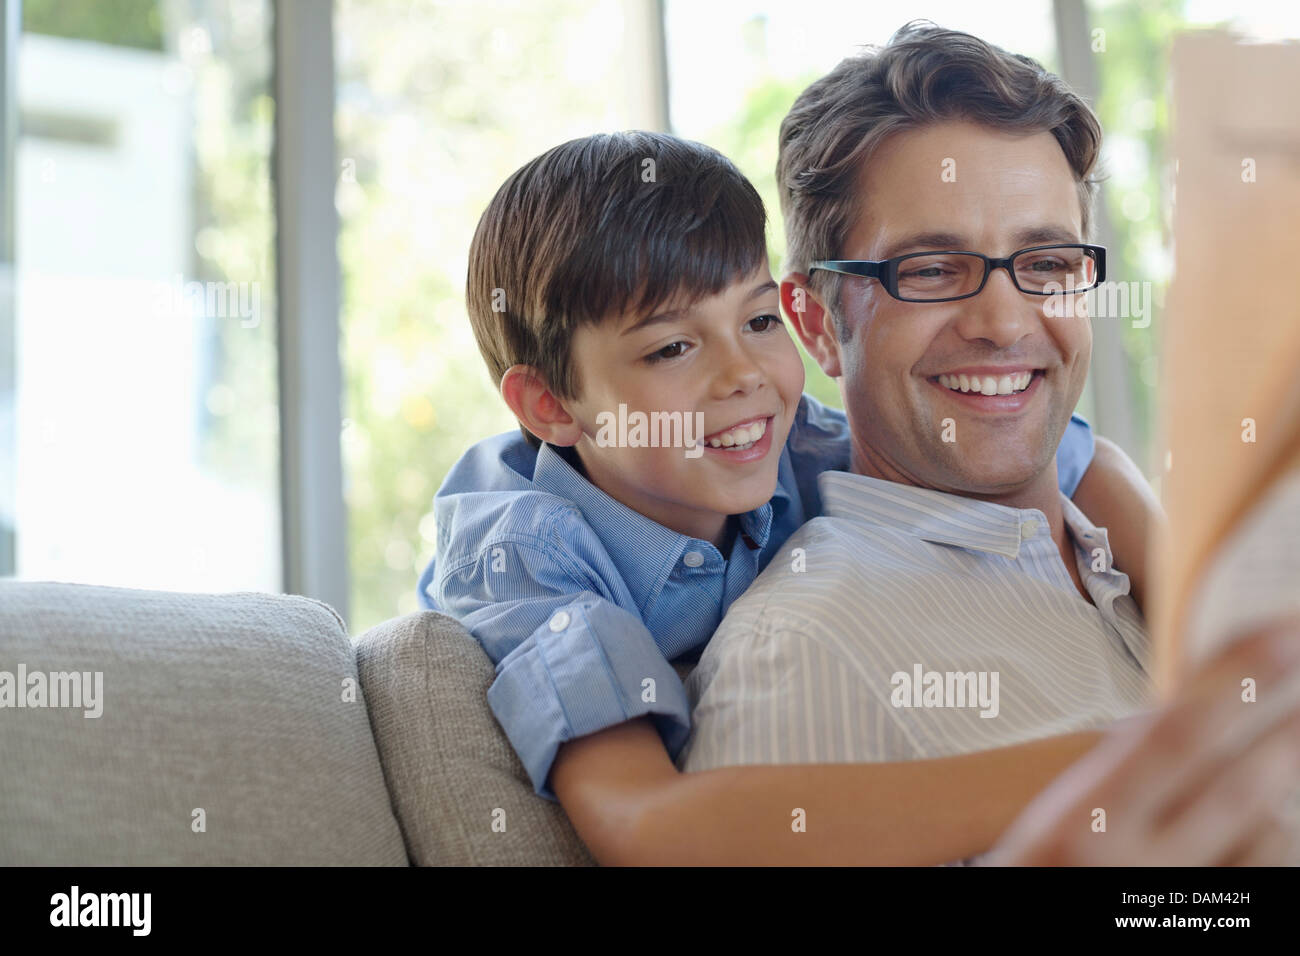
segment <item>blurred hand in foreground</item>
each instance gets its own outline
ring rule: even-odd
[[[1194,672],[1165,706],[1114,725],[1100,744],[1053,781],[1017,818],[992,850],[980,859],[981,865],[1100,866],[1274,866],[1297,862],[1296,818],[1287,805],[1300,787],[1300,620],[1294,619],[1246,635]],[[1256,679],[1257,700],[1243,701],[1243,679]],[[1097,829],[1098,810],[1104,811],[1104,831]]]

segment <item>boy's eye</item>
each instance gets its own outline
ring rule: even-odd
[[[645,357],[644,361],[649,364],[653,364],[657,362],[678,357],[689,347],[686,342],[674,342],[656,351]]]
[[[749,322],[754,332],[765,332],[770,331],[782,321],[778,315],[767,314],[753,318]],[[754,328],[756,322],[760,324]]]

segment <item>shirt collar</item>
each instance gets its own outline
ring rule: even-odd
[[[863,519],[908,533],[930,542],[989,552],[1017,559],[1022,541],[1051,534],[1045,514],[1037,509],[1018,509],[998,504],[846,472],[827,471],[818,478],[825,514],[830,516]],[[1078,520],[1087,521],[1070,505]]]
[[[571,501],[601,541],[638,604],[642,606],[658,593],[680,556],[688,549],[718,555],[713,545],[666,528],[617,501],[589,481],[553,446],[543,443],[538,451],[533,477],[534,484],[543,490]],[[773,505],[778,496],[788,505],[788,494],[779,486],[773,500],[738,517],[740,530],[753,541],[753,546],[739,538],[734,546],[760,551],[766,544],[772,528]]]
[[[1103,527],[1095,526],[1073,502],[1073,501],[1062,493],[1061,498],[1063,518],[1071,532],[1077,545],[1091,554],[1096,548],[1103,548],[1106,568],[1113,568],[1113,555],[1110,548],[1107,529]]]

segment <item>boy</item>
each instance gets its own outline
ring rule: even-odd
[[[452,468],[436,498],[439,555],[420,578],[420,604],[459,618],[498,667],[488,700],[540,795],[561,801],[582,838],[601,862],[635,861],[635,822],[601,815],[602,802],[589,794],[569,800],[552,768],[600,739],[633,734],[650,759],[627,767],[626,787],[662,798],[674,788],[672,762],[689,736],[691,713],[674,665],[695,660],[723,615],[797,527],[821,511],[815,484],[820,471],[848,469],[849,439],[844,416],[803,395],[803,363],[781,320],[778,293],[767,266],[762,200],[731,163],[711,148],[662,135],[636,132],[588,137],[553,148],[509,177],[485,211],[471,246],[467,301],[479,348],[522,430],[478,443]],[[678,415],[684,423],[702,419],[703,449],[685,427],[676,447],[651,447],[628,434],[627,447],[610,447],[610,415]],[[1093,455],[1092,435],[1078,418],[1068,429],[1058,457],[1062,489],[1072,494]],[[1056,751],[1027,745],[1043,784],[1096,738],[1077,734]],[[806,779],[808,768],[734,768],[731,781],[783,772],[791,785]]]

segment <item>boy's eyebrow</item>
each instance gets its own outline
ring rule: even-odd
[[[692,312],[690,307],[672,310],[656,314],[643,319],[633,324],[623,331],[620,335],[627,335],[641,330],[650,326],[678,320]],[[747,302],[767,293],[778,289],[777,283],[770,279],[755,287],[747,296],[745,301]]]

